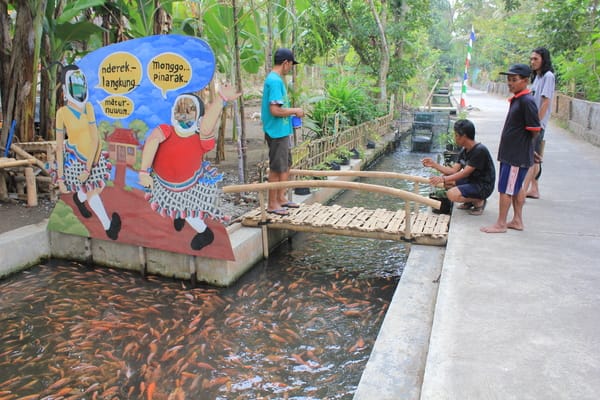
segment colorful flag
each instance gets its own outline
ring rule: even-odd
[[[460,103],[460,108],[466,108],[466,93],[467,89],[468,69],[470,65],[472,47],[475,40],[475,34],[473,25],[470,34],[468,47],[463,78],[461,94]]]

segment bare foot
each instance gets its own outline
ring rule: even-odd
[[[507,228],[516,230],[521,231],[524,229],[523,224],[518,222],[512,221],[511,221],[507,224]]]
[[[540,195],[539,196],[539,192],[529,191],[526,195],[527,198],[535,199],[539,199]]]
[[[499,224],[493,224],[495,225],[485,227],[481,227],[480,230],[481,231],[485,233],[505,233],[507,230],[507,226],[497,225]]]

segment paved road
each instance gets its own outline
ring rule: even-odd
[[[498,194],[493,194],[483,215],[477,218],[459,210],[453,212],[450,234],[443,265],[421,395],[421,400],[442,399],[462,400],[475,399],[577,399],[598,399],[600,395],[600,234],[600,149],[577,138],[553,122],[548,128],[541,184],[541,200],[527,200],[524,210],[525,231],[520,232],[512,230],[503,234],[486,234],[479,231],[480,226],[494,224],[498,210]],[[469,89],[467,101],[475,108],[468,115],[477,128],[477,139],[487,145],[495,157],[508,103],[505,99]]]

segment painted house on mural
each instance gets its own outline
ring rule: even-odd
[[[107,138],[109,150],[109,158],[115,161],[116,166],[115,177],[115,184],[122,187],[125,183],[126,167],[134,167],[136,163],[137,151],[139,147],[140,143],[137,137],[132,129],[123,128],[117,127]]]

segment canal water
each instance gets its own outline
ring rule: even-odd
[[[51,260],[0,282],[0,399],[351,399],[355,391],[408,256],[408,245],[396,242],[313,234],[297,234],[229,288],[200,287],[192,288],[185,282],[58,260]],[[401,149],[379,161],[372,169],[424,175],[420,160],[423,155]],[[399,199],[372,193],[353,192],[342,195],[334,201],[339,204],[392,209],[404,207]],[[412,190],[412,186],[394,180],[374,180],[369,182]]]

